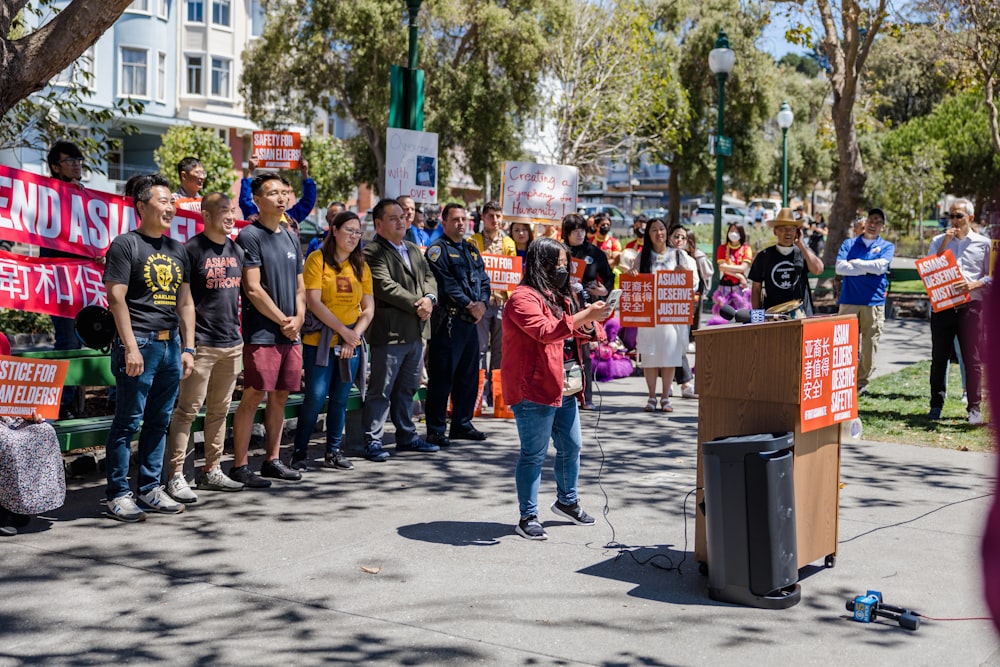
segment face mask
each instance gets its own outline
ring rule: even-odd
[[[644,237],[645,233],[645,228],[641,228],[634,231],[634,234],[636,238],[640,238]]]
[[[552,275],[552,282],[555,287],[562,289],[567,283],[569,276],[569,272],[567,267],[557,267]]]
[[[735,243],[739,242],[740,238],[740,237],[739,233],[734,231],[729,233],[728,236],[729,241],[735,244]]]
[[[777,245],[775,246],[779,253],[785,256],[791,255],[794,249],[794,246],[785,246]]]
[[[609,233],[610,231],[610,226],[601,226],[599,229],[601,234],[605,235]]]

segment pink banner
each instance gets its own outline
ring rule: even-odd
[[[0,251],[0,308],[5,308],[72,318],[85,306],[96,304],[107,308],[106,292],[103,283],[103,266],[96,261],[80,259],[64,259],[29,257]]]

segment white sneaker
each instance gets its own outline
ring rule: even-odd
[[[968,423],[971,425],[983,425],[983,420],[982,415],[979,409],[970,409],[968,412]]]
[[[170,514],[182,513],[185,509],[184,505],[173,500],[166,492],[162,485],[153,489],[149,493],[139,495],[138,506],[144,510]]]
[[[131,493],[106,501],[106,515],[120,521],[132,523],[142,521],[146,519],[146,515],[136,504]]]
[[[232,479],[222,472],[221,467],[216,467],[207,472],[199,471],[197,479],[197,486],[199,489],[219,491],[239,491],[244,488],[244,484]]]
[[[176,501],[183,503],[196,503],[198,499],[196,494],[192,491],[187,481],[182,473],[176,473],[169,480],[165,488],[167,494]]]

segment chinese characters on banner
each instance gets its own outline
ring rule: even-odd
[[[522,258],[515,256],[484,254],[481,255],[484,261],[486,272],[490,278],[491,290],[512,291],[520,284],[522,276]]]
[[[693,272],[680,270],[678,271],[661,271],[654,274],[639,274],[635,276],[622,276],[620,280],[622,295],[619,309],[622,326],[651,327],[661,324],[692,324],[694,315],[693,288]]]
[[[947,249],[943,254],[925,257],[916,260],[915,265],[930,299],[933,312],[938,312],[968,302],[972,296],[967,292],[960,294],[955,293],[953,285],[965,282],[951,249]]]
[[[5,308],[72,318],[85,306],[96,304],[107,308],[106,292],[103,283],[103,268],[97,261],[78,259],[63,259],[28,257],[0,251],[0,308]]]
[[[302,151],[300,134],[296,132],[274,131],[253,131],[252,136],[252,153],[260,169],[299,169]]]
[[[506,221],[538,222],[561,222],[565,215],[576,212],[579,173],[576,167],[560,165],[540,164],[525,162],[504,162],[503,167],[501,190],[502,215]]]
[[[801,431],[806,432],[857,418],[856,390],[857,385],[858,324],[856,318],[846,321],[842,320],[808,319],[802,323],[801,406]]]
[[[639,274],[635,276],[627,276],[623,274],[620,279],[621,299],[619,305],[621,327],[654,327],[655,308],[654,289],[654,276],[650,274]]]
[[[32,359],[8,356],[0,356],[0,415],[4,416],[28,418],[35,414],[46,419],[58,419],[63,382],[69,365],[67,361]]]

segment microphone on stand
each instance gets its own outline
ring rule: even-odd
[[[741,309],[737,310],[733,308],[728,303],[720,307],[719,313],[724,319],[742,324],[759,323],[767,321],[777,321],[791,319],[785,314],[769,314],[765,311],[761,309]]]

